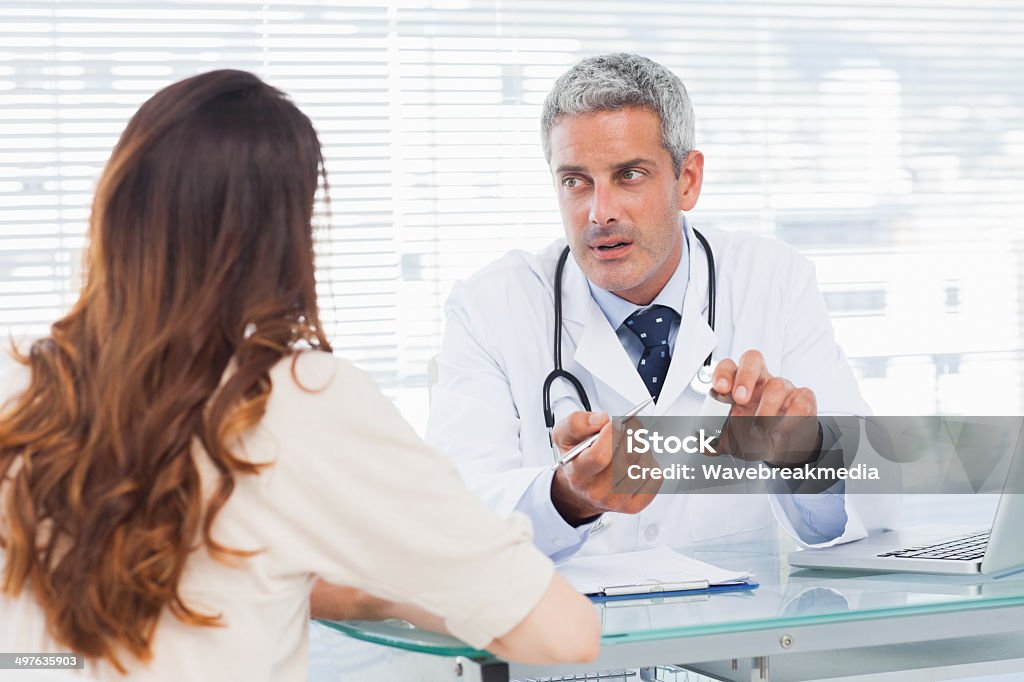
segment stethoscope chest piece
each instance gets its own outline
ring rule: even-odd
[[[695,374],[690,383],[690,388],[699,394],[705,396],[709,395],[711,389],[713,374],[711,364],[703,364]]]

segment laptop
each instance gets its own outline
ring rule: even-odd
[[[968,575],[1008,573],[1015,569],[1024,570],[1024,540],[1020,534],[1024,524],[1024,494],[1016,492],[1024,490],[1024,437],[1020,437],[1014,452],[992,526],[988,528],[976,528],[954,533],[950,528],[932,526],[885,532],[854,542],[821,549],[802,549],[788,554],[790,566],[803,568],[849,569],[955,575]]]

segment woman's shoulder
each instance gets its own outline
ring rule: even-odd
[[[326,392],[345,392],[354,385],[360,387],[376,386],[368,373],[358,368],[351,363],[326,351],[314,350],[303,350],[284,357],[272,368],[270,374],[274,390],[297,391],[310,395]]]
[[[421,456],[424,445],[393,404],[380,390],[369,373],[327,352],[306,351],[283,359],[271,370],[272,388],[260,426],[251,435],[249,443],[254,451],[282,453],[285,449],[295,454],[278,460],[285,469],[295,467],[301,470],[303,481],[313,469],[325,476],[337,475],[337,466],[346,461],[350,472],[360,467],[373,465],[373,461],[360,459],[367,452],[390,451],[392,459],[410,455]],[[334,456],[324,457],[328,451]]]
[[[268,409],[284,407],[289,412],[301,412],[307,421],[321,417],[333,419],[352,419],[380,407],[381,402],[387,402],[370,374],[347,361],[328,352],[307,349],[282,358],[270,371],[272,389]]]

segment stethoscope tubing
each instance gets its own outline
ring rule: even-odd
[[[546,427],[550,430],[554,425],[554,415],[551,405],[550,389],[555,380],[563,379],[569,382],[575,390],[584,410],[591,411],[591,404],[582,384],[578,378],[562,367],[561,350],[562,328],[562,280],[565,266],[570,253],[568,244],[563,250],[557,263],[554,281],[554,343],[553,350],[554,368],[546,377],[543,384],[543,410]],[[708,240],[694,228],[693,233],[704,249],[709,270],[708,293],[708,324],[713,332],[715,327],[716,275],[714,257]],[[701,392],[705,392],[704,388],[710,389],[712,354],[709,354],[694,380],[701,383]]]

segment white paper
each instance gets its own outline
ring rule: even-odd
[[[574,557],[556,566],[559,573],[582,594],[600,594],[607,588],[637,585],[639,593],[645,591],[643,586],[653,586],[686,583],[705,583],[712,586],[747,582],[751,577],[749,571],[730,571],[686,556],[666,547],[647,550],[594,556]],[[695,584],[691,589],[699,589],[704,585]]]

